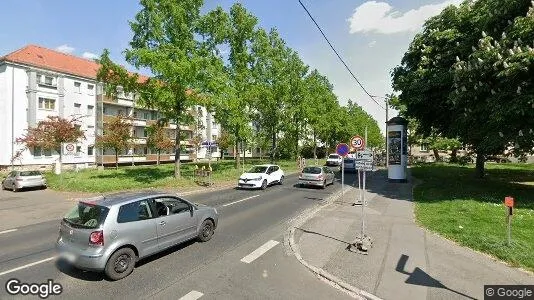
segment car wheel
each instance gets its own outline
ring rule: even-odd
[[[119,280],[126,277],[131,274],[135,266],[136,258],[135,252],[130,248],[121,248],[114,253],[109,259],[106,265],[105,269],[105,273],[108,278],[112,280]]]
[[[262,184],[261,189],[264,190],[267,188],[267,180],[264,179],[263,183]]]
[[[282,185],[283,184],[284,176],[281,176],[280,181],[279,179],[279,184]]]
[[[202,224],[200,232],[198,238],[201,242],[205,242],[209,241],[212,237],[214,233],[214,225],[212,221],[210,220],[205,220]]]

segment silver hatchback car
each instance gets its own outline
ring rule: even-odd
[[[27,188],[37,187],[46,188],[48,183],[40,171],[11,171],[8,175],[2,182],[2,189],[11,189],[14,193],[22,189]]]
[[[151,192],[123,193],[81,200],[62,220],[60,224],[59,236],[56,243],[59,258],[65,260],[75,267],[84,270],[102,272],[111,280],[118,280],[127,276],[132,272],[137,261],[148,256],[155,254],[175,245],[197,238],[200,242],[205,242],[211,239],[218,224],[218,213],[216,209],[199,204],[192,203],[173,194]]]
[[[304,168],[299,177],[299,183],[298,181],[299,186],[318,186],[324,189],[327,185],[331,184],[333,185],[335,181],[335,175],[333,171],[329,167],[315,166],[310,166]]]

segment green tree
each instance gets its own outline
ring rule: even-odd
[[[200,12],[203,0],[184,0],[180,1],[166,0],[141,0],[141,10],[135,15],[135,20],[130,22],[130,26],[133,32],[133,38],[130,44],[130,48],[126,50],[126,60],[137,68],[146,68],[153,74],[153,78],[147,80],[137,87],[140,97],[138,102],[144,106],[156,109],[167,119],[172,120],[176,125],[175,158],[175,178],[180,178],[180,147],[182,138],[180,125],[186,125],[191,123],[191,116],[188,111],[193,105],[203,102],[199,93],[207,93],[216,86],[211,80],[217,81],[217,76],[211,76],[219,58],[215,55],[214,45],[201,38],[205,36],[203,29],[203,17]]]
[[[167,129],[168,123],[160,120],[156,123],[151,125],[147,128],[148,134],[147,142],[147,146],[156,151],[157,153],[157,164],[160,165],[160,155],[162,150],[172,149],[174,146],[173,140],[169,137],[167,133]]]
[[[24,145],[23,148],[16,152],[12,160],[15,160],[20,157],[25,150],[36,148],[36,147],[47,150],[55,150],[59,155],[59,170],[61,173],[63,157],[62,145],[66,143],[76,143],[86,138],[84,133],[80,128],[80,119],[76,118],[68,119],[55,116],[48,116],[46,120],[39,121],[36,127],[31,127],[27,129],[25,134],[21,137],[16,139],[16,143]]]
[[[417,119],[421,133],[427,136],[434,131],[444,137],[457,138],[463,143],[470,145],[476,153],[476,176],[484,177],[484,163],[487,156],[501,153],[510,147],[516,155],[533,150],[534,144],[530,130],[533,126],[532,93],[533,89],[532,76],[534,54],[524,41],[532,41],[533,23],[531,2],[511,0],[500,1],[490,0],[466,1],[459,7],[450,6],[439,15],[428,20],[425,24],[423,31],[414,38],[400,65],[392,72],[394,89],[401,92],[399,99],[406,107],[407,116]]]
[[[97,136],[96,141],[96,145],[105,149],[112,149],[115,154],[115,164],[117,170],[119,162],[118,157],[120,151],[125,150],[131,147],[132,143],[132,127],[130,118],[119,115],[118,116],[114,116],[104,123],[104,128],[103,135]]]

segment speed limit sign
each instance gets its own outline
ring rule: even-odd
[[[357,151],[360,151],[365,149],[365,143],[364,139],[360,136],[353,136],[350,143],[352,148]]]

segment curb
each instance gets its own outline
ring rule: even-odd
[[[286,234],[285,241],[292,253],[302,265],[306,267],[323,281],[332,286],[346,293],[356,299],[367,300],[365,299],[374,300],[382,300],[382,299],[368,292],[355,287],[347,283],[335,276],[320,268],[314,266],[305,261],[300,253],[299,247],[294,238],[296,228],[301,226],[314,216],[319,211],[333,204],[342,195],[342,191],[339,191],[328,198],[325,203],[317,207],[305,211],[290,222],[290,226]],[[350,190],[349,186],[345,191]]]

